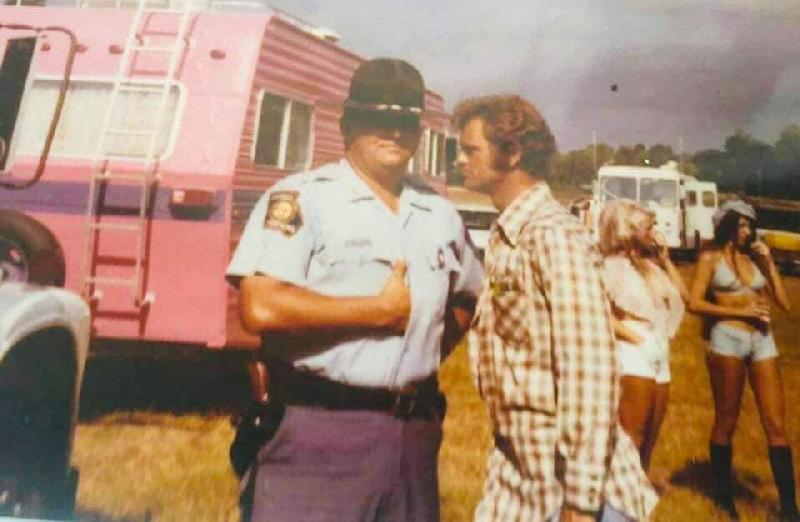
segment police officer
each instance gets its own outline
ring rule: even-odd
[[[462,221],[450,203],[406,173],[418,144],[425,89],[420,73],[406,61],[376,58],[361,65],[353,76],[340,125],[345,144],[345,160],[283,179],[264,195],[253,210],[228,271],[229,279],[244,276],[240,283],[241,316],[247,329],[263,336],[262,356],[268,366],[269,400],[286,406],[275,435],[262,447],[246,479],[252,493],[252,519],[268,521],[437,521],[439,516],[437,468],[444,403],[435,375],[440,362],[468,325],[483,273]]]

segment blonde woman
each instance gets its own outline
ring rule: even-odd
[[[755,210],[739,199],[724,202],[714,216],[715,238],[713,246],[701,254],[691,293],[690,309],[711,322],[707,359],[715,406],[715,418],[710,440],[710,456],[715,489],[715,502],[732,517],[737,518],[731,487],[732,455],[731,441],[736,427],[746,374],[749,378],[769,446],[769,458],[780,499],[781,521],[800,522],[796,500],[792,456],[785,427],[785,404],[776,347],[770,328],[769,305],[770,298],[782,309],[789,311],[789,301],[780,275],[771,257],[769,248],[755,237]]]
[[[670,339],[675,335],[685,310],[685,303],[688,299],[688,291],[670,258],[663,240],[654,230],[655,222],[654,214],[642,208],[632,201],[621,199],[608,202],[599,215],[599,248],[604,257],[604,276],[614,316],[614,326],[617,342],[622,388],[620,411],[621,424],[639,448],[642,465],[646,470],[665,414],[669,394],[670,374],[668,355]]]

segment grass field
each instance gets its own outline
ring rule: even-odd
[[[227,463],[227,448],[233,433],[229,420],[232,407],[245,399],[245,377],[240,360],[214,354],[170,359],[166,361],[97,357],[89,363],[84,394],[82,420],[78,430],[74,459],[80,469],[79,520],[100,521],[238,521],[237,486]],[[654,517],[658,522],[716,520],[717,515],[708,499],[709,477],[707,438],[712,420],[712,405],[698,320],[690,316],[685,319],[671,353],[673,384],[669,409],[653,459],[653,467],[670,482]],[[463,346],[446,363],[441,373],[443,387],[450,402],[440,463],[443,520],[447,522],[468,521],[480,494],[490,432],[487,414],[471,383]],[[776,497],[766,453],[766,444],[751,394],[748,389],[734,442],[738,507],[745,521],[769,520],[775,516]],[[783,379],[786,392],[788,430],[794,445],[796,467],[800,467],[800,403],[795,402],[800,395],[800,278],[785,278],[795,311],[792,316],[775,311],[773,322],[782,359]],[[691,266],[681,268],[688,280]]]

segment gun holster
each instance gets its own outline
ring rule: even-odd
[[[237,476],[241,478],[254,462],[259,451],[275,434],[284,416],[285,408],[283,402],[272,400],[265,401],[253,401],[247,406],[238,422],[234,438],[230,446],[229,453],[231,464]]]

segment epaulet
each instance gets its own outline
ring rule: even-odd
[[[422,194],[441,195],[433,187],[428,180],[419,175],[415,174],[407,174],[405,178],[405,184],[413,188]]]
[[[338,180],[341,176],[337,175],[339,171],[338,169],[339,165],[338,163],[329,163],[309,172],[311,182],[316,183],[323,183]]]
[[[276,182],[274,186],[275,189],[298,189],[321,182],[328,181],[336,179],[334,172],[329,165],[326,165],[315,169],[306,171],[300,171],[290,174]]]
[[[297,189],[308,184],[311,179],[313,172],[305,171],[295,172],[282,178],[275,183],[272,188],[273,190],[278,189],[278,190],[291,189]]]

